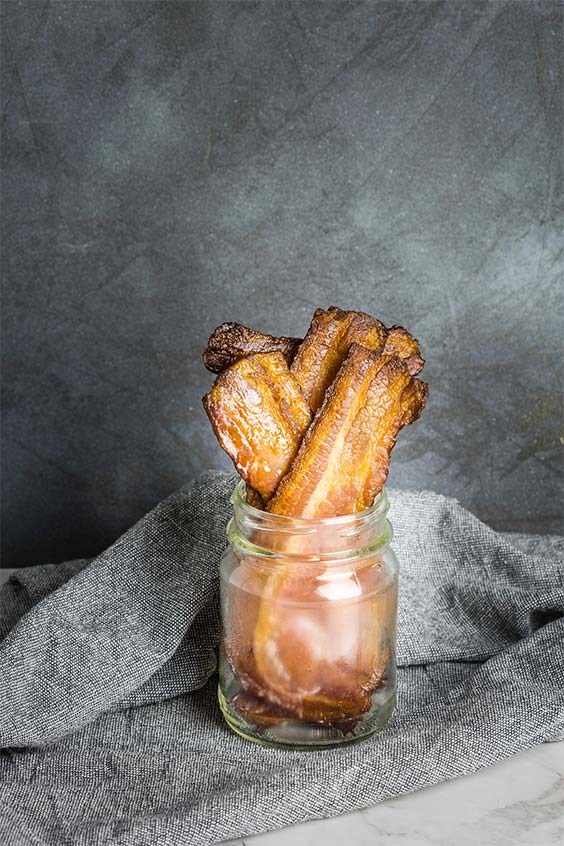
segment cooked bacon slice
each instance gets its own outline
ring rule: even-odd
[[[264,510],[265,503],[262,497],[251,485],[247,484],[246,487],[246,500],[249,505],[260,510]]]
[[[247,692],[243,689],[233,697],[233,705],[242,717],[248,722],[265,727],[273,726],[295,720],[298,715],[304,721],[335,727],[345,734],[352,732],[364,712],[370,707],[371,699],[367,696],[367,703],[363,710],[356,708],[350,713],[346,706],[334,701],[330,702],[329,708],[325,708],[320,704],[304,703],[298,708],[288,708],[277,705],[262,696]]]
[[[344,733],[352,732],[361,717],[370,707],[372,703],[370,693],[355,697],[355,701],[340,701],[319,696],[301,699],[296,706],[282,706],[274,702],[269,698],[256,695],[242,690],[233,698],[233,704],[242,717],[252,723],[262,726],[272,726],[299,719],[303,721],[336,727]],[[266,695],[271,697],[271,690]]]
[[[307,334],[296,354],[291,366],[291,371],[299,383],[312,411],[317,411],[323,401],[326,391],[347,355],[352,343],[358,343],[367,348],[377,352],[383,349],[386,338],[386,328],[381,322],[363,312],[347,311],[332,306],[327,310],[317,309]]]
[[[269,499],[296,454],[303,436],[311,420],[311,413],[298,385],[291,373],[282,353],[278,351],[258,354],[242,358],[218,376],[210,393],[204,397],[203,403],[220,444],[233,461],[239,474],[265,500]]]
[[[387,575],[375,555],[365,559],[360,567],[335,572],[335,567],[326,571],[320,565],[302,562],[290,572],[282,567],[263,567],[259,559],[244,557],[239,562],[229,596],[224,647],[225,653],[245,694],[240,700],[241,712],[255,708],[262,721],[281,722],[291,717],[329,724],[357,718],[370,707],[372,693],[383,681],[393,654],[395,631],[396,586],[386,584]]]
[[[266,700],[247,692],[243,690],[236,694],[233,700],[233,704],[242,717],[246,720],[257,725],[266,727],[268,726],[277,725],[290,720],[295,716],[292,713],[274,705]]]
[[[394,355],[405,361],[410,375],[416,375],[421,371],[425,363],[420,354],[419,345],[418,341],[402,326],[396,325],[389,328],[383,352],[389,355]]]
[[[359,717],[370,707],[372,693],[383,682],[394,654],[397,586],[386,584],[387,575],[374,555],[352,570],[349,566],[340,572],[335,567],[324,570],[322,565],[305,565],[289,574],[282,571],[272,576],[265,588],[253,639],[254,673],[243,682],[248,691],[273,705],[302,719],[332,723],[339,720]]]
[[[256,331],[238,323],[232,322],[225,323],[216,328],[210,337],[203,358],[206,369],[218,374],[243,357],[262,352],[281,351],[289,364],[296,360],[295,368],[307,394],[311,394],[312,407],[315,411],[324,395],[323,384],[327,387],[347,352],[349,344],[355,341],[373,350],[383,349],[386,354],[394,355],[406,361],[410,374],[415,375],[423,368],[424,360],[420,354],[418,341],[403,327],[396,325],[387,330],[378,320],[362,312],[345,311],[333,306],[326,310],[317,309],[306,339],[281,336],[277,337]],[[320,381],[320,387],[315,386],[316,374]],[[322,349],[324,342],[329,344],[329,350]]]
[[[353,344],[347,357],[305,436],[294,462],[267,505],[267,510],[273,513],[306,518],[330,517],[354,513],[369,507],[387,479],[390,454],[400,428],[418,418],[425,404],[428,389],[426,383],[412,378],[402,360],[378,355],[357,344]]]
[[[285,709],[293,709],[300,719],[322,719],[329,721],[361,715],[370,705],[372,692],[384,679],[391,653],[396,600],[395,587],[386,586],[384,572],[375,558],[367,559],[364,566],[340,574],[338,569],[316,567],[304,555],[301,569],[283,562],[264,586],[253,641],[254,678],[258,677],[263,690],[262,697]],[[427,386],[409,374],[405,363],[395,357],[379,356],[354,343],[304,440],[290,470],[266,507],[269,512],[304,518],[323,518],[355,513],[370,506],[388,474],[389,456],[399,430],[419,416],[426,400]],[[292,547],[291,553],[298,556],[311,550]],[[307,537],[290,539],[293,544],[308,544]],[[381,637],[383,627],[388,629],[391,637],[383,643]],[[320,585],[327,580],[326,595]]]
[[[233,322],[226,322],[216,328],[210,337],[206,348],[203,354],[203,359],[206,369],[218,374],[241,358],[255,353],[280,351],[288,363],[291,362],[301,342],[300,338],[283,337],[274,337],[251,329],[241,324]]]

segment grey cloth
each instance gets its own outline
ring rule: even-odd
[[[399,704],[389,726],[379,735],[351,747],[316,752],[282,751],[254,746],[230,732],[222,720],[215,697],[215,647],[218,637],[218,570],[235,478],[210,472],[166,500],[96,560],[36,567],[15,573],[1,591],[0,696],[0,843],[144,846],[203,844],[349,811],[478,769],[541,742],[564,737],[564,542],[559,538],[506,537],[491,530],[453,501],[430,493],[392,492],[393,544],[401,563],[399,627]]]

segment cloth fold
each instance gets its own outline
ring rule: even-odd
[[[494,532],[450,499],[426,492],[390,492],[394,545],[401,564],[398,648],[399,708],[384,732],[356,746],[320,752],[280,751],[253,746],[230,732],[222,721],[215,697],[215,647],[219,636],[218,573],[235,477],[211,471],[165,500],[98,558],[17,571],[0,592],[0,822],[2,844],[172,844],[204,844],[366,806],[385,798],[475,770],[535,744],[564,736],[564,539],[509,536]]]

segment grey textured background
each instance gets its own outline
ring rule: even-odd
[[[4,189],[3,320],[3,501],[4,567],[94,554],[162,497],[206,467],[227,467],[199,403],[211,380],[200,363],[200,352],[213,326],[229,318],[290,335],[304,332],[315,306],[358,307],[410,328],[422,342],[432,394],[424,419],[399,437],[390,483],[451,494],[496,528],[546,532],[562,531],[562,189],[562,5],[557,2],[156,2],[1,2],[3,22]]]

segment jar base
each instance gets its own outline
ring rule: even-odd
[[[236,734],[251,742],[267,747],[303,751],[329,749],[356,744],[382,731],[390,719],[396,704],[396,689],[382,691],[374,695],[374,707],[359,723],[355,732],[345,733],[337,728],[322,726],[318,724],[295,721],[290,721],[271,726],[257,726],[246,722],[225,697],[218,685],[218,700],[222,714],[227,724]]]

